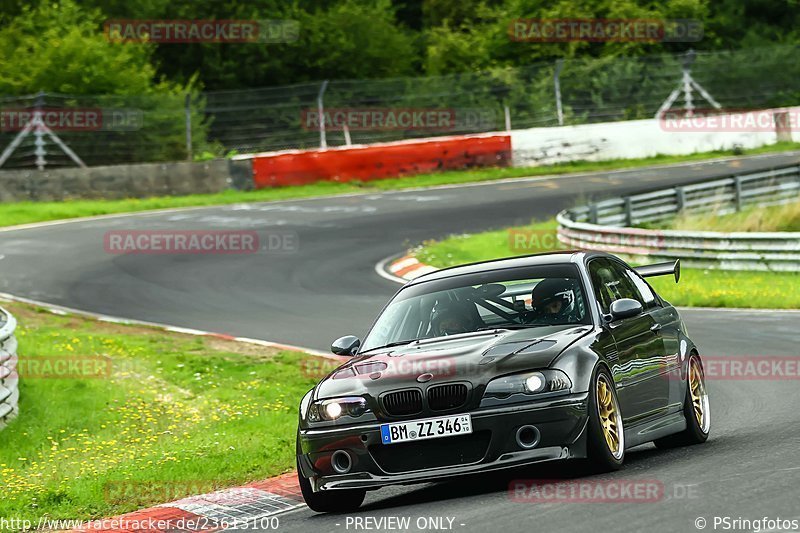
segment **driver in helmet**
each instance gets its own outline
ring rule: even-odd
[[[572,279],[549,278],[539,282],[532,291],[532,311],[528,313],[526,322],[540,324],[563,324],[577,321],[573,314],[575,307],[574,296],[575,292]]]
[[[431,321],[432,331],[435,336],[444,336],[453,335],[470,332],[474,330],[468,311],[463,304],[456,302],[443,302],[437,304],[433,310]]]

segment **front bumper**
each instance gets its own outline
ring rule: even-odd
[[[307,429],[299,431],[299,454],[300,475],[310,479],[314,491],[337,489],[372,489],[391,484],[410,484],[554,460],[586,457],[585,432],[587,423],[588,393],[581,393],[535,402],[471,410],[473,435],[426,440],[408,445],[402,443],[385,445],[381,441],[380,422],[342,428]],[[529,449],[522,448],[516,441],[517,428],[531,424],[539,430],[540,438],[537,445]],[[352,469],[346,474],[336,473],[331,464],[331,457],[338,449],[348,452],[352,460]],[[442,456],[441,464],[435,464],[437,454]]]

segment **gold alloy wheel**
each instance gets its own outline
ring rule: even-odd
[[[608,449],[615,458],[620,459],[624,447],[620,412],[617,403],[616,398],[607,377],[603,373],[597,377],[596,389],[597,405],[602,429]]]
[[[703,372],[697,357],[691,357],[689,364],[689,387],[693,411],[698,424],[703,432],[707,434],[708,416],[708,405],[707,394],[705,388]]]

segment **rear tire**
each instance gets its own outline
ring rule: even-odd
[[[305,502],[311,510],[321,513],[336,513],[349,512],[357,510],[363,502],[366,494],[366,490],[360,489],[351,489],[333,490],[314,492],[309,479],[303,476],[300,466],[299,458],[301,454],[298,441],[297,454],[297,472],[299,484]]]
[[[623,465],[625,452],[624,430],[622,422],[622,417],[613,380],[607,370],[603,367],[597,367],[591,385],[588,410],[589,418],[587,428],[587,451],[590,468],[599,473],[612,471],[620,469]]]
[[[661,449],[667,449],[677,447],[704,443],[708,439],[710,427],[710,412],[708,396],[705,387],[705,381],[702,363],[700,356],[692,352],[688,365],[687,385],[683,408],[684,416],[688,425],[684,431],[655,440],[654,444]]]

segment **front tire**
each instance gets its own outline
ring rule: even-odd
[[[697,354],[691,353],[688,365],[687,388],[684,403],[683,410],[687,425],[686,429],[682,432],[655,440],[654,444],[659,448],[665,449],[677,447],[704,443],[708,439],[710,428],[710,405],[705,386],[705,378],[701,360]]]
[[[591,466],[599,472],[606,472],[620,469],[624,463],[625,449],[624,429],[621,412],[614,383],[608,371],[603,367],[598,367],[595,372],[590,393],[587,444],[587,452]]]
[[[357,510],[363,502],[366,494],[366,490],[360,489],[351,489],[333,490],[314,492],[309,479],[304,477],[300,468],[300,463],[299,459],[301,452],[298,441],[297,452],[297,472],[299,484],[303,498],[310,509],[316,512],[323,513],[336,513],[349,512]]]

